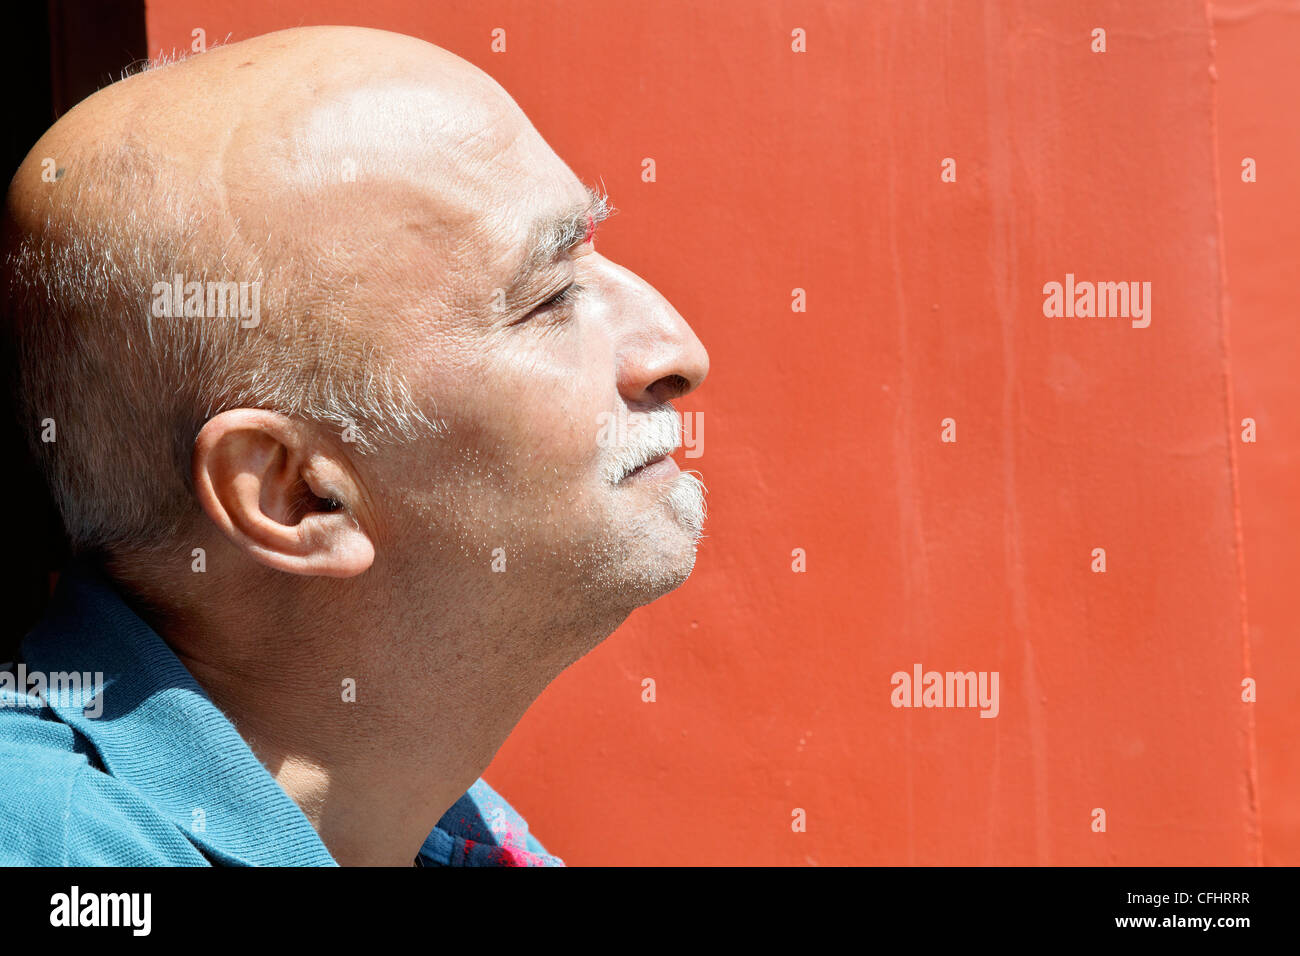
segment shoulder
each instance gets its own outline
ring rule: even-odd
[[[0,708],[0,866],[130,866],[203,864],[205,860],[172,822],[161,816],[142,796],[98,768],[85,742],[71,728],[50,717],[48,712],[37,706]]]
[[[74,781],[85,758],[74,750],[74,735],[70,728],[44,717],[39,711],[10,701],[0,712],[0,865],[65,865],[64,835],[71,806]]]

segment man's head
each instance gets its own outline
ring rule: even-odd
[[[363,597],[372,607],[397,601],[428,615],[448,613],[448,601],[483,625],[610,627],[690,574],[703,519],[703,486],[668,460],[628,473],[678,445],[678,422],[669,402],[697,387],[707,373],[708,355],[682,318],[652,287],[595,251],[592,234],[609,210],[558,158],[499,84],[461,59],[416,39],[370,30],[332,27],[285,30],[138,73],[100,92],[65,116],[34,148],[10,188],[5,215],[5,291],[20,363],[25,414],[75,548],[97,552],[150,590],[202,603],[201,589],[187,582],[194,548],[204,548],[208,570],[302,601],[321,599],[320,579],[380,578],[384,594]],[[311,580],[316,591],[280,585]]]

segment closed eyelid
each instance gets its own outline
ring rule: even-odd
[[[542,312],[550,313],[566,311],[568,306],[572,305],[575,300],[588,291],[588,287],[581,283],[575,277],[571,277],[564,285],[557,289],[553,288],[543,295],[520,307],[518,316],[507,324],[511,326],[523,324],[535,315]]]
[[[539,308],[552,306],[557,304],[569,302],[587,291],[587,287],[575,279],[558,292],[550,296],[540,304]]]

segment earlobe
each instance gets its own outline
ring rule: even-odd
[[[331,577],[351,577],[368,569],[374,561],[374,544],[350,504],[361,496],[345,457],[329,447],[311,426],[275,413],[255,408],[224,411],[207,422],[194,443],[192,473],[199,505],[214,525],[248,556],[266,566],[290,573]]]

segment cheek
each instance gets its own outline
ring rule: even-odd
[[[516,439],[528,471],[535,472],[539,469],[568,473],[592,468],[599,459],[598,435],[602,413],[611,409],[610,389],[592,374],[569,373],[550,375],[534,372],[526,377],[515,408]]]
[[[475,411],[465,422],[484,452],[519,479],[549,483],[570,481],[595,469],[601,459],[598,439],[604,415],[616,406],[617,392],[612,368],[593,355],[582,357],[575,350],[553,354],[562,343],[557,338],[528,349],[496,350],[470,374],[475,384],[461,399],[461,407]]]

